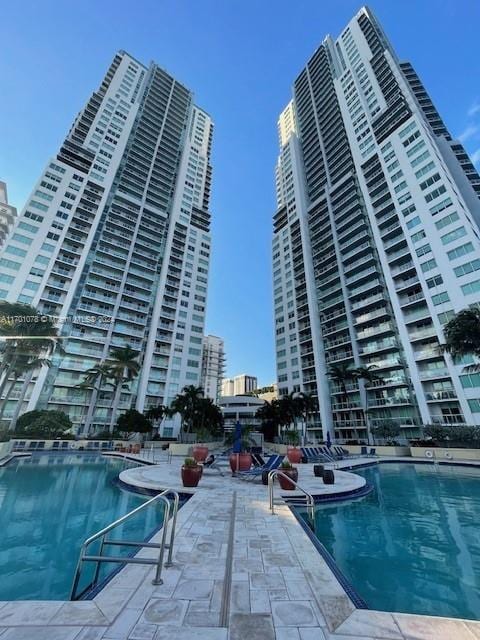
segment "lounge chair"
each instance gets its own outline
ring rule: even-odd
[[[368,457],[377,457],[376,450],[377,449],[373,447],[369,449]]]
[[[70,447],[70,443],[67,441],[62,441],[61,444],[61,450],[68,450]]]
[[[45,441],[39,441],[37,445],[37,450],[44,450],[45,448]]]
[[[367,446],[361,446],[360,455],[363,456],[368,456],[368,451]]]
[[[114,443],[106,441],[108,442],[102,442],[101,445],[101,450],[111,450]]]
[[[249,480],[261,477],[264,472],[268,472],[278,468],[283,460],[285,456],[284,455],[272,454],[268,459],[265,464],[261,467],[255,467],[247,471],[241,472],[237,472],[235,475],[240,478]]]
[[[265,465],[265,461],[259,453],[252,453],[252,460],[255,468],[256,467],[262,467]]]
[[[30,441],[28,446],[28,450],[36,450],[37,448],[38,442],[36,441]]]
[[[14,441],[13,448],[14,451],[21,451],[25,449],[26,442],[24,441]]]
[[[215,461],[215,456],[211,453],[203,463],[201,463],[204,469],[207,468],[215,469],[222,477],[224,475],[220,467]]]
[[[329,460],[320,450],[318,447],[300,447],[303,456],[308,463],[321,462],[328,462]]]

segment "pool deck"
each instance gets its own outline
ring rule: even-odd
[[[206,470],[198,488],[179,512],[173,566],[163,570],[164,583],[160,586],[152,586],[153,567],[131,564],[117,574],[93,600],[77,602],[0,602],[0,640],[245,640],[480,640],[480,622],[356,609],[325,561],[287,505],[276,506],[274,517],[269,510],[267,488],[259,482],[247,482],[232,478],[224,468],[224,477],[214,470]],[[179,487],[181,458],[173,458],[170,463],[164,461],[157,466],[143,467],[123,472],[123,480],[151,488]],[[318,495],[324,495],[328,488],[341,491],[360,487],[364,480],[345,472],[336,472],[336,485],[327,487],[313,476],[312,465],[299,465],[299,484]],[[366,460],[356,459],[340,466],[364,464]],[[148,557],[152,551],[147,549],[140,553]]]

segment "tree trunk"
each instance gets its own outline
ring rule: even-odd
[[[12,362],[8,365],[4,371],[4,376],[0,383],[0,399],[2,395],[9,378],[15,364],[15,358],[12,358]]]
[[[20,391],[20,395],[13,415],[9,427],[9,431],[14,433],[16,425],[24,400],[25,396],[35,371],[31,370],[26,373],[24,381],[22,387]]]
[[[109,429],[110,434],[113,433],[116,415],[118,408],[119,403],[123,384],[123,377],[118,383],[114,393],[113,399],[111,407],[111,416],[110,420]]]
[[[5,396],[3,400],[0,405],[0,423],[1,423],[5,409],[9,400],[9,397],[15,386],[18,379],[16,375],[10,384],[5,393]]]

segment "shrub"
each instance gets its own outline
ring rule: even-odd
[[[197,467],[197,462],[194,458],[190,457],[188,457],[184,459],[184,467],[190,468],[193,467]]]
[[[61,411],[45,410],[34,410],[23,414],[17,421],[16,434],[26,437],[52,439],[60,437],[64,438],[73,427],[72,423],[68,415]]]
[[[151,431],[152,427],[152,423],[141,413],[134,409],[130,409],[118,417],[116,425],[119,432],[126,433],[147,433]]]

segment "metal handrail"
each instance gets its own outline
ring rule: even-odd
[[[297,489],[305,495],[306,501],[307,511],[312,523],[314,522],[314,501],[313,496],[304,489],[294,480],[279,469],[275,469],[269,472],[268,477],[269,502],[271,514],[275,516],[274,507],[274,495],[273,490],[275,477],[280,476],[290,481],[295,487]]]
[[[70,599],[75,601],[83,562],[96,562],[96,566],[93,580],[81,593],[96,585],[98,580],[101,562],[144,564],[156,566],[156,572],[151,584],[160,585],[164,582],[161,577],[162,566],[168,567],[172,566],[172,558],[175,536],[176,523],[179,504],[179,493],[170,489],[166,489],[149,500],[118,519],[109,525],[85,540],[81,547],[70,594]],[[162,535],[160,543],[113,540],[108,540],[104,537],[112,530],[153,504],[154,503],[163,502],[165,506],[162,524]],[[106,545],[111,546],[121,546],[159,549],[158,559],[118,556],[103,556],[103,551]],[[90,544],[98,539],[102,539],[98,555],[87,555],[87,550]],[[166,495],[173,495],[172,523],[169,542],[167,545],[167,536],[171,505]],[[163,563],[165,549],[168,549],[167,562]]]

